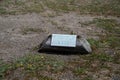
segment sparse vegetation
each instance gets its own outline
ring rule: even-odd
[[[4,74],[8,69],[9,71],[9,66],[10,68],[9,64],[4,63],[1,59],[0,62],[0,80],[3,79],[3,78],[5,74]]]
[[[79,68],[75,68],[75,70],[73,72],[77,75],[85,74],[86,70],[86,69],[78,67]]]
[[[116,33],[120,31],[119,26],[119,25],[116,20],[112,19],[103,19],[97,18],[99,19],[94,19],[93,22],[90,23],[95,23],[97,27],[103,28],[104,29],[108,31],[109,32]]]
[[[71,29],[69,27],[65,26],[56,26],[56,28],[62,31],[69,32],[71,32]]]
[[[42,72],[42,71],[46,71],[54,73],[58,73],[62,71],[64,67],[65,63],[64,65],[64,62],[63,62],[59,60],[59,62],[56,58],[50,57],[52,58],[42,55],[44,56],[33,54],[35,55],[28,55],[17,60],[11,64],[12,63],[6,64],[4,64],[0,63],[3,65],[0,65],[0,77],[1,79],[5,77],[6,74],[9,75],[11,71],[14,72],[14,70],[21,69],[22,73],[26,73],[26,75],[28,74],[29,76],[29,74],[33,75],[29,77],[33,78],[31,77],[33,76],[34,78],[34,75],[38,75],[36,77],[41,79],[39,80],[53,80],[52,78],[48,79],[47,75],[46,77],[42,76],[42,74],[36,74]]]
[[[56,26],[57,28],[58,24],[58,23],[54,21],[51,21],[51,24]]]
[[[100,41],[93,39],[88,39],[88,40],[91,45],[93,50],[98,49],[100,46]]]
[[[90,61],[94,60],[98,60],[102,62],[108,61],[106,62],[112,62],[114,60],[113,57],[110,56],[110,55],[103,53],[97,53],[99,54],[94,53],[93,54],[85,56],[84,58],[87,59],[92,60]]]
[[[84,1],[86,2],[84,3],[80,0],[81,1],[77,0],[66,0],[68,1],[62,0],[40,0],[42,1],[36,0],[30,0],[32,1],[24,0],[20,0],[22,1],[16,0],[5,0],[1,1],[0,5],[1,9],[0,14],[13,14],[28,13],[28,12],[30,13],[34,12],[39,13],[45,11],[46,9],[50,9],[58,12],[66,12],[75,11],[79,13],[85,14],[89,14],[104,15],[110,15],[119,16],[120,14],[120,1],[118,0],[113,1],[113,0],[106,1],[102,0],[101,1],[97,0],[91,0],[88,2]]]
[[[30,50],[37,51],[38,51],[40,46],[38,45],[36,46],[35,46]]]
[[[68,34],[76,35],[76,33],[75,32],[71,30],[72,31]]]
[[[0,80],[9,78],[9,77],[13,80],[19,80],[22,76],[22,79],[27,80],[31,79],[32,80],[62,80],[58,78],[58,77],[62,75],[67,76],[63,74],[69,73],[67,75],[68,79],[70,79],[71,75],[79,79],[84,80],[98,80],[99,78],[104,80],[103,76],[104,77],[109,77],[107,78],[109,79],[105,78],[105,80],[108,80],[113,77],[113,75],[120,75],[120,68],[119,70],[120,62],[120,40],[119,36],[120,32],[120,23],[119,19],[120,15],[120,1],[118,0],[1,0],[0,3],[0,15],[1,15],[0,19],[1,21],[4,17],[1,16],[5,15],[10,16],[9,18],[8,18],[10,22],[7,22],[6,17],[5,18],[6,22],[4,24],[4,21],[0,22],[0,26],[6,27],[6,25],[10,23],[15,23],[12,26],[14,27],[12,31],[8,29],[4,30],[3,31],[0,36],[0,45],[3,45],[1,49],[5,49],[7,45],[8,50],[4,50],[0,52],[1,57],[1,53],[7,55],[5,54],[10,53],[10,56],[14,56],[15,54],[12,55],[11,51],[16,49],[17,48],[13,49],[15,47],[10,47],[13,46],[18,47],[17,45],[21,46],[22,41],[19,40],[27,41],[26,37],[22,37],[18,34],[22,34],[22,36],[25,36],[31,34],[37,34],[41,33],[42,38],[44,33],[45,34],[54,33],[54,30],[60,31],[60,33],[64,33],[81,35],[82,31],[85,34],[91,34],[91,31],[93,31],[95,35],[90,36],[90,38],[88,38],[88,41],[91,45],[93,51],[92,54],[82,55],[71,55],[67,55],[67,57],[62,55],[56,57],[52,55],[46,54],[40,54],[32,53],[33,52],[38,50],[40,46],[36,46],[30,49],[32,54],[25,55],[22,57],[16,60],[8,62],[3,62],[5,61],[0,60]],[[24,14],[28,16],[28,12],[30,16],[32,12],[34,15],[41,16],[37,19],[41,18],[40,21],[43,22],[44,29],[41,25],[43,23],[41,23],[34,27],[27,26],[23,26],[22,22],[19,18]],[[96,33],[92,30],[96,30],[97,29],[103,30],[104,35],[100,33]],[[76,19],[76,23],[68,24],[69,23],[73,21],[70,19]],[[12,20],[10,15],[15,15],[15,20]],[[67,19],[66,18],[66,13],[70,13],[67,17],[71,17]],[[16,71],[19,76],[20,74],[20,78],[16,76]],[[96,18],[90,18],[90,21],[89,21],[89,17],[92,17],[91,16],[91,15]],[[25,46],[25,48],[19,50],[27,49],[28,46]],[[80,31],[75,32],[77,29],[81,31],[80,33],[78,32]],[[16,24],[20,25],[16,29]],[[74,30],[73,26],[74,27],[78,27],[79,25],[79,27]],[[17,21],[18,19],[18,24],[13,21]],[[97,36],[97,37],[100,37],[96,39],[93,38]],[[85,14],[79,18],[81,14]],[[32,18],[32,16],[31,15],[28,19]],[[53,26],[55,27],[53,27],[49,26],[49,24]],[[7,40],[11,42],[8,44]],[[69,16],[73,13],[72,18],[71,16]],[[100,17],[101,14],[102,18],[97,18]],[[88,17],[85,15],[90,15]],[[59,17],[63,17],[59,19],[58,20]],[[41,27],[36,27],[39,25]],[[53,31],[51,29],[55,28]],[[84,18],[82,17],[84,16],[86,17]],[[80,20],[82,19],[86,19],[84,20]],[[88,21],[88,22],[84,22],[84,21]],[[78,26],[74,26],[72,25],[76,25]],[[92,28],[95,27],[95,29]],[[23,43],[22,46],[24,46]],[[84,36],[87,37],[89,36]]]
[[[104,41],[108,43],[110,47],[115,48],[116,47],[120,47],[119,41],[120,41],[119,37],[118,37],[120,30],[119,26],[120,28],[119,23],[116,23],[118,22],[112,19],[96,19],[92,22],[96,24],[96,26],[104,29],[107,31],[108,31],[106,38],[104,38]]]
[[[31,33],[39,33],[44,32],[46,31],[41,28],[25,28],[23,29],[22,30],[22,34],[25,35]]]

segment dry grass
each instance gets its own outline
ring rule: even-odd
[[[16,14],[31,13],[35,12],[36,13],[40,13],[47,10],[47,9],[52,10],[58,12],[68,12],[73,11],[77,12],[81,14],[86,14],[103,15],[108,15],[119,16],[120,14],[120,1],[118,0],[112,1],[114,0],[88,0],[90,1],[84,0],[86,1],[78,0],[66,0],[68,1],[64,0],[29,0],[31,1],[25,0],[20,0],[22,1],[16,0],[4,0],[0,2],[0,14]]]
[[[19,77],[13,77],[15,70],[19,75],[24,74],[23,80],[33,79],[44,80],[58,80],[59,76],[66,73],[71,72],[72,75],[76,77],[80,77],[81,80],[96,80],[101,78],[103,80],[108,80],[112,79],[113,75],[120,75],[120,69],[119,71],[120,61],[120,52],[119,47],[120,49],[120,40],[119,36],[120,28],[120,23],[113,19],[98,18],[94,18],[93,21],[82,23],[83,27],[90,26],[94,25],[94,27],[99,27],[99,28],[104,30],[105,31],[105,35],[101,35],[101,34],[98,35],[100,39],[96,40],[92,38],[88,39],[88,40],[92,47],[93,52],[92,54],[84,55],[78,55],[76,56],[80,58],[73,59],[67,60],[69,61],[65,61],[62,59],[58,59],[52,56],[43,55],[43,56],[38,54],[32,55],[28,55],[21,58],[10,63],[6,63],[1,60],[0,61],[0,79],[9,78],[7,77],[12,76],[12,79],[15,80],[19,79]],[[54,11],[57,13],[61,12],[64,13],[70,12],[74,12],[82,14],[102,15],[109,16],[109,15],[116,16],[120,16],[120,1],[118,0],[83,0],[34,0],[4,0],[0,2],[0,14],[3,15],[13,15],[31,13],[41,13],[47,10]],[[71,30],[72,29],[67,26],[61,26],[56,22],[51,20],[51,24],[56,28],[61,31],[70,33],[71,34],[75,34],[75,32]],[[42,33],[47,31],[40,28],[23,28],[21,32],[24,35],[34,33]],[[57,15],[50,14],[49,13],[47,17],[54,17]],[[39,46],[35,46],[32,50],[37,50]],[[48,76],[52,74],[56,76],[54,77]]]

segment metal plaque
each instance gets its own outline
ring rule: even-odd
[[[51,46],[55,46],[66,47],[76,47],[76,40],[77,36],[76,35],[72,35],[60,34],[52,34]]]

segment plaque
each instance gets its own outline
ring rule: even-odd
[[[51,46],[65,47],[76,47],[76,41],[77,35],[73,35],[59,34],[52,34]]]

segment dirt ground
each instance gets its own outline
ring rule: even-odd
[[[97,16],[83,15],[79,15],[73,12],[74,13],[69,13],[61,14],[57,16],[51,17],[46,17],[45,15],[41,14],[31,13],[33,14],[18,15],[4,16],[0,16],[0,59],[4,60],[5,61],[10,61],[31,53],[37,53],[42,55],[45,53],[38,53],[36,48],[34,51],[34,48],[40,44],[49,34],[57,33],[64,34],[76,34],[81,36],[87,39],[89,38],[93,38],[97,40],[99,40],[99,38],[98,34],[104,35],[104,30],[96,27],[94,25],[90,26],[85,26],[87,27],[82,26],[82,23],[85,23],[91,21],[96,18],[102,18],[115,19],[118,21],[120,21],[120,19],[119,18],[108,16],[110,17]],[[72,59],[79,59],[79,55],[61,55],[49,54],[45,54],[47,55],[56,57],[64,61],[68,61]],[[60,76],[59,75],[59,80],[79,80],[79,77],[75,77],[71,72],[68,72],[64,74]],[[21,74],[19,73],[14,72],[14,76],[13,74],[11,79],[9,76],[10,80],[17,76],[22,78]],[[110,79],[108,78],[102,78],[105,80]],[[55,78],[55,75],[51,76]],[[47,74],[50,75],[50,74],[51,73]],[[61,27],[63,28],[60,28]]]
[[[120,23],[120,0],[0,0],[0,80],[57,80],[120,80]],[[38,53],[38,48],[41,42],[50,34],[75,34],[87,39],[91,45],[92,49],[93,50],[91,54],[83,55],[79,54],[75,55],[74,53],[69,55],[57,54]]]
[[[67,34],[76,34],[81,36],[87,39],[90,38],[99,39],[98,33],[101,33],[103,30],[99,28],[93,26],[89,26],[83,27],[82,24],[83,23],[91,21],[95,18],[105,18],[102,16],[96,16],[82,15],[78,15],[75,13],[69,13],[61,14],[57,16],[51,17],[47,17],[42,14],[38,14],[32,13],[33,14],[18,15],[4,16],[0,16],[0,56],[1,54],[0,59],[6,60],[13,59],[17,57],[23,56],[25,54],[32,53],[31,50],[32,49],[37,46],[49,35],[54,33]],[[120,21],[120,19],[119,18],[111,17],[106,17],[111,19],[115,19],[119,21]],[[30,30],[33,29],[34,27],[34,30]],[[59,28],[60,27],[62,28]],[[39,31],[36,31],[37,30]]]

